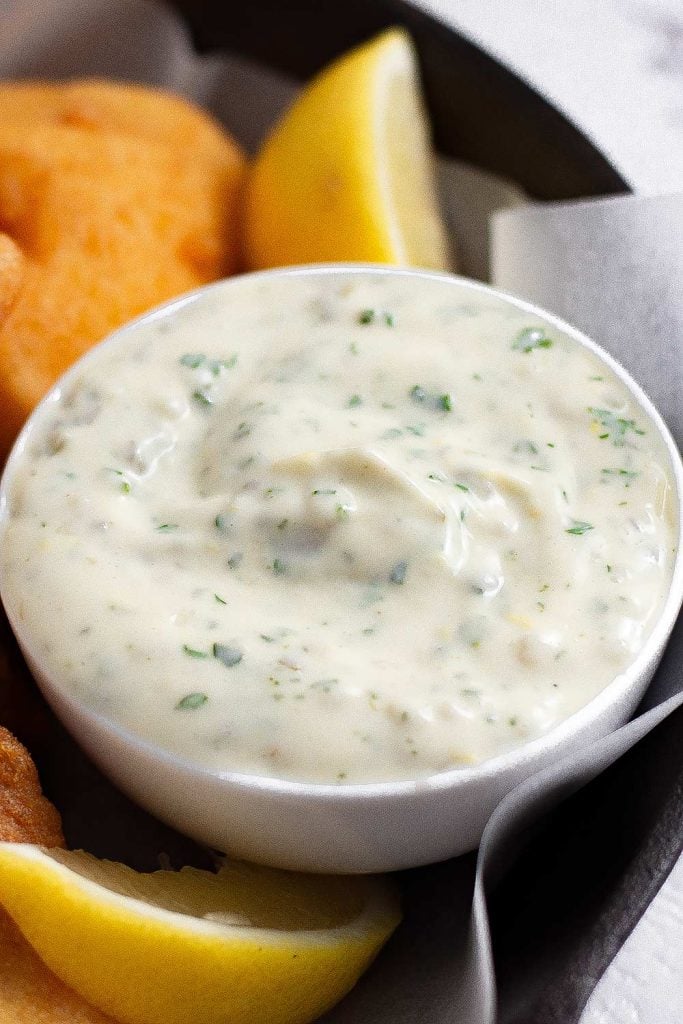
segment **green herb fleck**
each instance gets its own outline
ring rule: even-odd
[[[527,354],[536,349],[541,348],[546,349],[551,347],[553,343],[546,333],[544,328],[532,327],[528,327],[519,332],[512,345],[512,348]]]
[[[131,492],[132,488],[130,482],[125,480],[121,482],[120,489],[122,493],[127,494]]]
[[[389,578],[391,583],[398,585],[403,585],[406,579],[407,574],[408,564],[406,561],[399,561],[392,568]]]
[[[219,376],[221,369],[230,369],[236,366],[238,357],[236,353],[227,359],[215,359],[210,361],[208,365],[210,370],[214,376]]]
[[[218,595],[219,594],[214,593],[214,597],[217,603],[221,604],[222,605],[226,605],[227,601]]]
[[[241,563],[243,559],[243,552],[236,552],[227,559],[227,564],[230,569],[236,569]]]
[[[444,411],[448,412],[452,411],[452,399],[450,394],[444,392],[439,398],[439,402],[440,408]]]
[[[168,533],[173,531],[179,528],[177,524],[169,523],[165,523],[156,527],[157,532],[164,533]]]
[[[348,399],[347,406],[350,408],[354,408],[360,406],[362,403],[362,397],[358,394],[354,394]]]
[[[185,643],[182,648],[185,654],[193,658],[197,658],[201,659],[209,657],[206,652],[192,648]]]
[[[336,494],[336,489],[316,489],[312,491],[312,496],[328,496]]]
[[[629,431],[639,435],[644,435],[645,431],[638,427],[635,420],[619,417],[610,410],[598,408],[588,407],[587,410],[594,420],[605,428],[605,432],[599,435],[600,440],[610,438],[615,447],[623,447],[626,443],[626,437]]]
[[[284,518],[278,522],[277,527],[278,530],[284,530],[287,526],[289,522],[289,518]]]
[[[239,424],[237,429],[233,435],[233,440],[240,440],[247,436],[251,433],[251,426],[246,422],[244,421]]]
[[[282,575],[286,573],[287,569],[286,565],[280,558],[274,558],[272,565],[272,570],[275,575]]]
[[[176,709],[183,710],[194,710],[200,707],[208,701],[208,696],[204,693],[198,692],[194,692],[188,694],[176,703]]]
[[[195,390],[192,395],[193,399],[199,404],[205,407],[209,407],[213,405],[213,400],[207,392],[203,390]]]
[[[218,643],[213,643],[213,656],[227,667],[233,667],[241,662],[244,654],[238,649]]]
[[[458,489],[464,492],[469,492],[469,487],[461,483],[457,482],[456,482],[454,486]]]
[[[428,394],[424,388],[416,384],[409,390],[409,396],[411,399],[419,404],[424,404],[427,400]]]
[[[204,354],[198,353],[185,353],[180,359],[181,365],[193,369],[197,368],[205,361],[206,357]]]
[[[217,529],[221,531],[225,531],[229,527],[229,522],[227,518],[224,514],[220,513],[215,517],[214,523]]]
[[[613,476],[621,478],[623,480],[626,487],[630,487],[630,482],[640,474],[637,471],[633,471],[625,469],[602,468],[601,473],[606,476]]]
[[[416,436],[424,436],[425,430],[425,424],[418,424],[414,425],[407,425],[405,429],[412,434]]]
[[[572,520],[573,525],[564,531],[569,534],[580,536],[593,529],[594,529],[593,525],[587,522]]]

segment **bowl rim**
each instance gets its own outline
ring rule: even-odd
[[[264,776],[204,766],[145,739],[84,704],[40,670],[39,662],[2,597],[3,581],[0,575],[0,593],[10,624],[27,659],[35,665],[39,685],[50,704],[50,691],[57,693],[61,704],[69,705],[98,729],[110,732],[115,743],[137,749],[143,757],[164,763],[170,769],[242,788],[268,792],[291,798],[332,799],[337,803],[406,797],[425,790],[439,792],[494,780],[569,744],[635,688],[654,657],[665,647],[683,602],[683,461],[669,429],[649,397],[618,360],[588,336],[559,317],[504,290],[451,272],[371,263],[338,262],[297,265],[243,273],[206,284],[163,303],[118,328],[88,350],[58,379],[31,413],[14,442],[0,479],[0,547],[7,519],[8,497],[14,472],[42,416],[59,401],[64,389],[100,351],[145,324],[177,314],[179,310],[217,291],[227,290],[245,281],[279,277],[310,277],[330,275],[387,275],[440,281],[494,297],[542,320],[593,353],[614,372],[656,428],[668,454],[677,507],[676,553],[667,596],[657,619],[635,659],[587,703],[544,734],[475,765],[456,767],[415,779],[357,783],[322,783]]]

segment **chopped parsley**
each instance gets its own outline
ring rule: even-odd
[[[286,565],[280,558],[274,558],[272,565],[272,570],[275,575],[282,575],[286,573],[287,569]]]
[[[213,656],[227,667],[233,667],[242,661],[243,655],[242,650],[218,643],[213,643]]]
[[[369,325],[377,322],[381,322],[392,328],[395,324],[394,316],[389,312],[372,309],[368,308],[361,311],[358,315],[357,321],[361,325]]]
[[[363,401],[362,397],[358,394],[353,394],[348,400],[347,407],[352,408],[357,407],[361,405]]]
[[[179,360],[182,365],[192,369],[196,369],[204,363],[206,356],[202,353],[186,353]]]
[[[453,405],[452,396],[448,393],[440,393],[430,392],[420,385],[416,384],[409,390],[408,394],[412,401],[417,404],[432,408],[436,411],[441,411],[448,412],[452,411]]]
[[[198,390],[193,391],[192,397],[197,403],[205,407],[209,407],[213,405],[213,398],[204,390]]]
[[[630,482],[640,474],[636,471],[633,471],[625,469],[602,468],[601,473],[606,477],[611,476],[623,479],[626,488],[630,486]]]
[[[572,535],[580,536],[593,529],[594,529],[593,525],[587,522],[573,520],[571,527],[566,529],[565,532]]]
[[[405,561],[398,561],[393,567],[389,575],[390,582],[396,585],[403,585],[406,579],[408,567],[408,563]]]
[[[237,429],[233,435],[233,440],[240,440],[247,436],[251,433],[251,426],[246,422],[244,421],[239,424]]]
[[[546,349],[552,347],[553,341],[548,337],[544,328],[536,327],[528,327],[521,330],[512,343],[512,349],[520,351],[526,354],[530,353],[533,349]]]
[[[645,431],[638,427],[635,420],[619,417],[610,410],[598,408],[588,407],[587,412],[594,418],[594,422],[598,423],[605,428],[604,432],[599,434],[599,439],[610,439],[615,447],[623,447],[627,442],[627,435],[630,431],[637,435],[644,435]]]
[[[205,704],[208,700],[207,694],[199,692],[191,692],[176,703],[176,709],[183,710],[194,710]]]
[[[182,648],[185,654],[193,658],[203,659],[208,657],[208,654],[206,652],[193,648],[186,644],[184,644]]]

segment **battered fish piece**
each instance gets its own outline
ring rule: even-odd
[[[111,1020],[92,1007],[55,977],[43,963],[23,937],[9,916],[0,907],[0,1024],[112,1024]],[[42,794],[36,769],[26,749],[4,728],[0,726],[0,841],[35,843],[48,846],[64,846],[59,814]]]
[[[25,275],[25,260],[20,250],[10,237],[0,232],[0,328],[2,325],[17,299],[21,285]]]
[[[0,841],[27,843],[49,846],[65,846],[60,817],[55,807],[43,796],[36,768],[26,748],[4,727],[0,726]]]
[[[99,79],[82,79],[56,83],[26,80],[14,82],[0,82],[0,123],[6,126],[33,127],[40,125],[64,125],[101,132],[118,134],[155,142],[193,155],[195,159],[222,159],[226,146],[226,133],[209,114],[176,94],[147,86]]]
[[[17,244],[24,257],[21,285],[13,306],[0,324],[0,451],[6,451],[27,415],[63,371],[92,345],[126,321],[172,297],[235,271],[238,259],[238,204],[246,162],[233,141],[207,115],[179,99],[139,87],[85,83],[69,86],[0,86],[0,228]]]

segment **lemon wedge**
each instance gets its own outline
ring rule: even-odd
[[[311,262],[342,261],[377,262],[447,269],[450,261],[446,236],[438,206],[428,120],[421,96],[416,56],[409,36],[403,29],[391,29],[338,59],[314,78],[266,141],[251,170],[247,188],[245,235],[247,259],[252,269]]]
[[[296,1024],[310,1022],[340,999],[353,985],[397,925],[400,916],[392,889],[382,879],[299,875],[240,863],[225,864],[216,874],[191,868],[142,874],[118,863],[102,861],[82,852],[51,850],[31,845],[0,843],[0,901],[33,947],[54,974],[99,1009],[127,1024]]]

